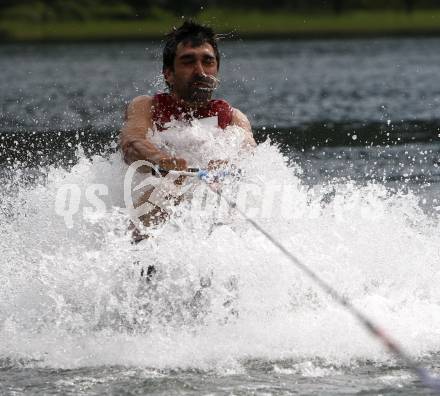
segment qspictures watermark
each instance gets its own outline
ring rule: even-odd
[[[169,172],[163,176],[156,165],[146,161],[136,161],[128,167],[123,180],[123,187],[125,210],[130,221],[138,228],[142,228],[144,218],[158,210],[170,216],[181,202],[185,202],[189,212],[186,216],[200,217],[202,212],[207,213],[217,221],[230,219],[232,209],[222,197],[222,193],[250,218],[257,220],[277,219],[282,220],[317,219],[324,208],[333,203],[328,194],[323,189],[316,191],[312,200],[310,191],[307,187],[296,184],[265,182],[250,182],[245,179],[225,180],[207,185],[208,181],[201,180],[195,176],[182,178],[178,173]],[[84,188],[76,184],[65,184],[59,187],[55,199],[55,212],[64,219],[67,228],[73,228],[75,216],[81,215],[85,218],[98,218],[112,211],[104,199],[109,195],[109,187],[104,184],[91,184]],[[358,194],[342,204],[334,205],[333,214],[336,220],[342,220],[355,211],[365,218],[371,219],[383,217],[383,213],[376,210]],[[138,172],[142,166],[155,170],[155,175]],[[212,189],[217,190],[220,194],[215,193]]]
[[[73,228],[73,217],[80,212],[81,206],[81,202],[83,195],[89,205],[87,205],[82,207],[82,213],[85,218],[107,213],[107,204],[100,198],[103,196],[108,196],[109,192],[108,186],[104,184],[91,184],[83,191],[78,184],[63,184],[57,191],[55,202],[55,213],[64,218],[65,223],[68,228]]]

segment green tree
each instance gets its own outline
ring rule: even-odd
[[[341,13],[343,10],[344,3],[343,0],[333,0],[333,8],[334,12],[339,13]]]
[[[404,2],[405,10],[409,13],[411,13],[414,9],[414,0],[404,0]]]
[[[165,7],[170,10],[176,15],[193,16],[197,14],[201,9],[202,7],[206,7],[206,1],[196,0],[167,0],[165,3]]]
[[[148,13],[151,7],[151,1],[145,0],[125,0],[124,3],[125,3],[132,7],[135,14],[135,16],[142,18],[146,16]]]

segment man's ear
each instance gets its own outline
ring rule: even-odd
[[[174,84],[174,72],[169,68],[167,68],[163,70],[163,75],[165,80],[171,88]]]

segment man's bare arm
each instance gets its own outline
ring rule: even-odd
[[[152,115],[152,98],[147,96],[139,96],[132,101],[129,105],[126,112],[125,121],[120,136],[120,144],[124,159],[128,165],[138,160],[146,160],[158,164],[160,168],[168,170],[172,169],[181,170],[186,170],[187,164],[183,158],[176,158],[171,156],[167,153],[160,150],[151,142],[148,136],[148,131],[153,130]],[[148,172],[148,169],[143,170]]]
[[[246,115],[239,110],[235,108],[233,109],[232,120],[232,125],[235,125],[240,127],[244,130],[245,134],[244,146],[247,147],[256,147],[256,143],[253,136],[251,125]]]
[[[152,129],[152,98],[147,96],[139,96],[132,101],[127,108],[125,116],[125,121],[120,134],[120,144],[124,159],[127,164],[140,160],[146,160],[157,163],[162,159],[171,157],[160,150],[152,143],[148,137],[147,132]]]

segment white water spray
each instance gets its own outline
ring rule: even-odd
[[[98,157],[88,160],[80,153],[79,162],[69,171],[57,168],[50,169],[46,182],[30,186],[16,185],[16,193],[1,192],[0,323],[0,359],[54,367],[75,367],[106,364],[146,366],[157,368],[195,368],[240,371],[240,362],[248,359],[293,360],[322,359],[336,365],[348,365],[359,359],[388,360],[380,346],[345,312],[315,286],[239,216],[217,219],[218,207],[200,203],[199,217],[194,217],[194,207],[184,204],[156,238],[133,248],[126,232],[127,216],[124,211],[122,186],[125,167],[116,153],[109,159]],[[439,270],[440,252],[439,224],[424,215],[415,196],[391,193],[377,183],[361,187],[353,183],[308,189],[301,181],[299,168],[289,168],[277,148],[266,143],[259,146],[253,155],[234,160],[243,172],[243,178],[236,183],[257,185],[246,201],[265,228],[358,307],[384,326],[416,357],[440,350]],[[70,229],[54,209],[59,189],[68,184],[78,185],[81,192],[77,212],[73,215]],[[93,212],[85,192],[92,184],[108,186],[108,194],[100,197],[106,205],[106,211]],[[199,163],[225,151],[216,146],[216,130],[203,136],[207,157],[198,158]],[[147,286],[140,278],[140,266],[154,265],[158,270],[156,280]],[[286,191],[272,194],[272,204],[264,206],[271,186],[287,186]],[[183,138],[175,153],[191,150],[191,143]],[[200,130],[191,129],[187,133],[200,137]]]

